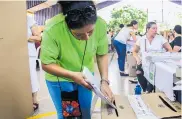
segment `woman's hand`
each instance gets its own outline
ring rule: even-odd
[[[73,72],[72,75],[72,80],[78,84],[81,85],[90,90],[91,89],[93,88],[85,81],[85,79],[84,75],[80,72]]]
[[[31,37],[27,40],[30,42],[41,42],[42,38],[41,40],[41,36],[29,36]]]
[[[107,98],[108,96],[109,101],[112,102],[115,100],[114,96],[108,84],[108,83],[105,82],[101,82],[101,91]]]

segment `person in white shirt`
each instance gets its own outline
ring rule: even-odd
[[[130,38],[131,37],[134,39],[132,40],[136,40],[136,36],[135,35],[134,30],[137,30],[138,28],[138,22],[134,20],[132,21],[130,21],[132,22],[120,30],[116,37],[114,39],[113,44],[117,52],[118,56],[118,61],[120,73],[121,76],[127,76],[129,75],[124,72],[125,66],[126,49],[126,43]]]
[[[109,53],[111,50],[111,33],[110,35],[109,31],[107,31],[108,43]]]
[[[175,38],[170,44],[173,50],[173,52],[181,52],[182,44],[182,31],[181,33],[182,29],[181,25],[175,25],[173,32],[175,37]]]
[[[37,99],[37,93],[39,89],[39,85],[36,69],[36,55],[37,55],[36,53],[35,42],[40,42],[41,40],[41,36],[37,26],[35,22],[33,17],[29,15],[27,15],[27,26],[28,30],[27,34],[28,38],[28,47],[29,61],[30,75],[32,90],[33,105],[34,111],[38,109],[39,105]]]
[[[146,35],[144,35],[141,39],[137,41],[133,49],[133,55],[135,58],[137,62],[137,77],[140,84],[143,90],[143,92],[151,92],[153,91],[153,87],[147,80],[143,75],[144,75],[144,73],[142,67],[141,61],[142,53],[156,50],[154,51],[159,51],[163,50],[163,47],[166,51],[171,52],[172,50],[172,49],[168,42],[163,36],[159,35],[157,35],[157,26],[155,22],[149,22],[146,26]],[[138,54],[139,50],[141,52],[140,57]]]

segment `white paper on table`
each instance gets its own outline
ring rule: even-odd
[[[142,99],[140,95],[128,95],[128,100],[131,106],[137,117],[137,119],[158,119],[147,106]]]
[[[104,94],[100,91],[100,87],[97,82],[98,81],[89,70],[88,68],[84,67],[83,72],[82,71],[83,75],[87,78],[85,79],[86,81],[87,82],[91,85],[93,89],[92,90],[97,96],[101,98],[101,100],[105,101],[105,102],[111,106],[116,109],[116,106],[108,100],[108,98],[104,96]]]

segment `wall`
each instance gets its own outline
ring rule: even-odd
[[[31,88],[30,81],[28,57],[27,35],[26,20],[26,2],[24,1],[8,1],[0,1],[0,119],[24,119],[29,116],[32,112],[32,105]]]

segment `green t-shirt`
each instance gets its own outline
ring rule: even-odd
[[[66,22],[65,21],[65,17],[61,14],[58,15],[49,20],[43,33],[41,47],[41,53],[40,57],[43,64],[53,64],[51,63],[57,64],[62,67],[68,70],[79,72],[81,68],[82,58],[83,60],[84,51],[86,43],[86,41],[79,40],[74,37],[67,26]],[[85,55],[83,66],[87,67],[90,71],[94,72],[94,57],[97,53],[97,55],[102,55],[107,54],[108,50],[108,43],[106,30],[107,30],[105,21],[99,17],[98,16],[93,33],[87,42],[87,46],[86,50]],[[51,75],[53,74],[46,73],[46,80],[53,81],[58,81],[57,76]],[[63,78],[64,77],[59,77],[60,82],[61,81],[68,81],[72,82],[74,80]]]

